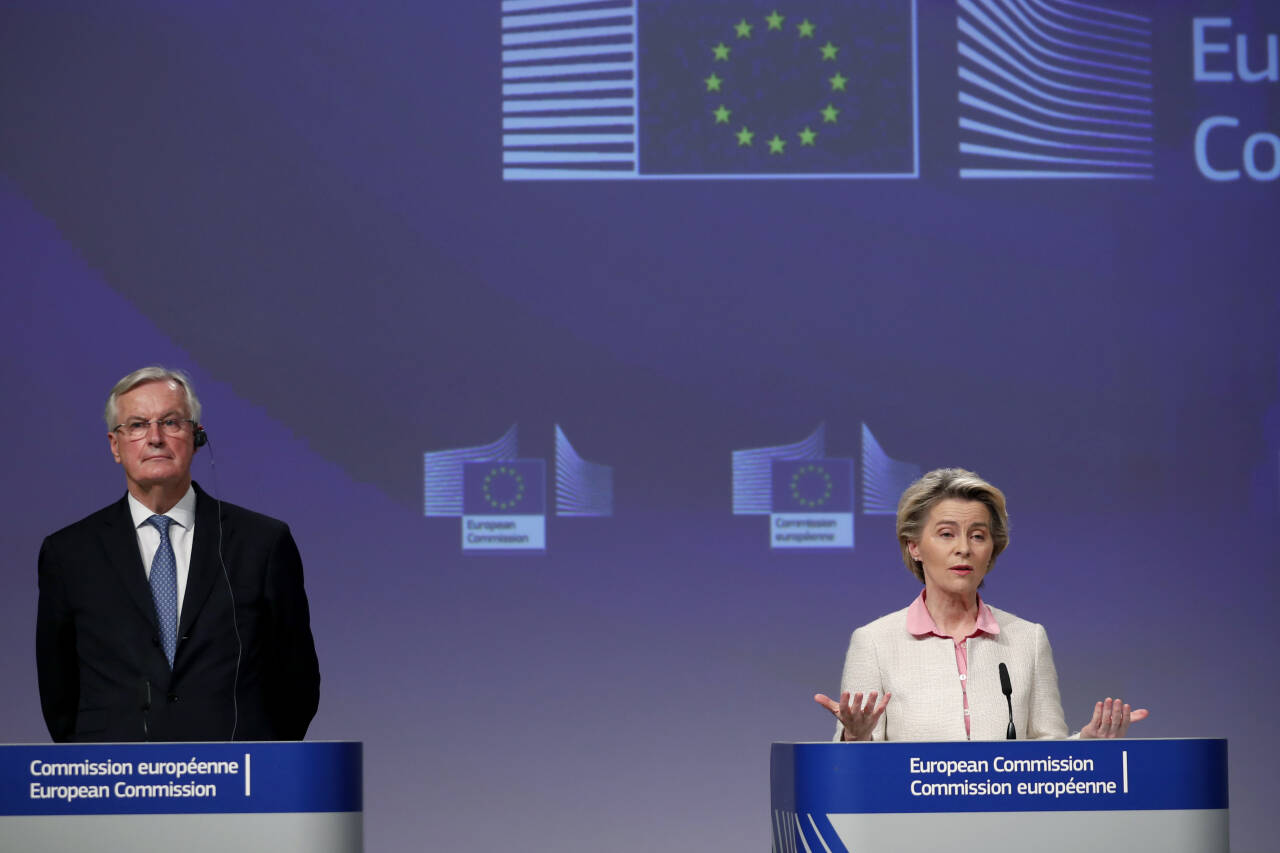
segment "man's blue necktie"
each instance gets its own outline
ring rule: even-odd
[[[159,531],[160,543],[153,559],[150,574],[150,585],[159,621],[162,647],[171,668],[175,658],[178,614],[176,560],[169,536],[169,527],[172,521],[168,516],[154,515],[146,520]]]

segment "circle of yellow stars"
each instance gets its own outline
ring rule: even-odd
[[[833,491],[833,480],[831,476],[822,466],[814,464],[808,464],[798,468],[793,474],[790,483],[790,491],[793,499],[798,503],[808,508],[813,508],[823,505],[831,498]],[[822,495],[818,497],[806,497],[800,488],[802,480],[813,480],[818,479],[822,485]]]
[[[486,502],[496,509],[505,510],[513,508],[523,499],[526,490],[524,478],[515,467],[502,465],[492,468],[486,475],[483,482],[483,496]],[[506,479],[514,482],[515,494],[508,500],[501,500],[494,493],[495,480]]]
[[[821,62],[839,62],[840,47],[828,40],[823,45],[815,45]],[[750,40],[758,25],[743,18],[733,26],[734,35],[731,40]],[[712,63],[729,62],[734,47],[722,40],[711,47]],[[775,10],[763,18],[765,34],[771,31],[784,32],[786,17]],[[702,80],[706,93],[723,93],[726,80],[714,70]],[[806,17],[794,25],[797,39],[816,40],[816,26]],[[820,132],[807,125],[795,135],[801,147],[814,147]],[[770,155],[784,155],[789,141],[776,133],[762,143],[767,144]],[[849,79],[837,70],[827,81],[833,94],[848,92]],[[744,124],[734,134],[739,147],[753,147],[757,134]],[[829,101],[819,112],[822,124],[837,124],[841,110]],[[712,110],[714,124],[732,125],[732,111],[721,103]]]

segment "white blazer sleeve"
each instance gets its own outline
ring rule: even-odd
[[[1061,739],[1067,737],[1068,731],[1061,703],[1056,669],[1047,635],[1042,625],[1036,623],[1034,627],[1034,649],[1032,689],[1029,698],[1027,739]]]
[[[846,655],[841,682],[841,691],[866,694],[874,690],[881,698],[885,691],[875,639],[868,627],[864,626],[853,632]],[[872,739],[878,741],[884,740],[886,731],[886,717],[882,715],[872,734]],[[833,740],[840,741],[843,736],[843,725],[838,722]]]

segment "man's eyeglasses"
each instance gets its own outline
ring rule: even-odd
[[[157,424],[164,435],[175,436],[183,434],[189,425],[194,429],[197,423],[191,419],[165,418],[151,420],[137,420],[115,426],[114,431],[123,434],[129,441],[140,441],[149,435],[152,424]]]

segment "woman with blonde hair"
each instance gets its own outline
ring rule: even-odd
[[[972,472],[952,467],[928,472],[904,491],[898,506],[897,531],[904,562],[925,588],[907,608],[877,619],[853,632],[845,661],[839,702],[821,693],[813,698],[837,718],[836,740],[1001,740],[1015,733],[1018,738],[1065,738],[1068,734],[1051,650],[1044,627],[985,604],[978,590],[1010,540],[1004,493]],[[1147,717],[1146,709],[1135,710],[1116,697],[1095,704],[1091,720],[1076,736],[1087,738],[1124,737],[1131,722]]]

